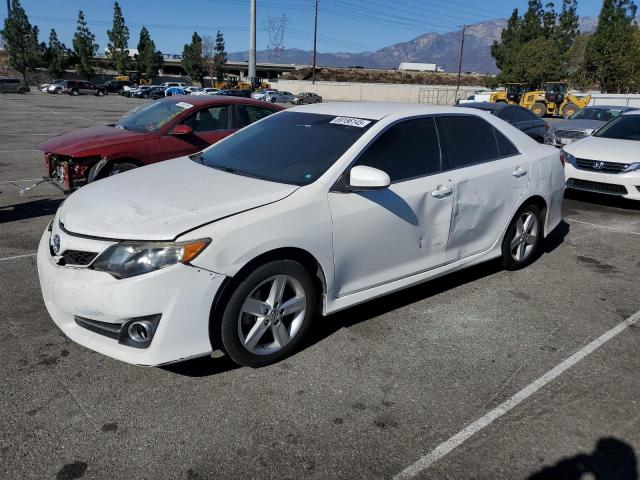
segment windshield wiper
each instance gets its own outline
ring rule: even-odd
[[[190,159],[194,161],[198,161],[200,163],[204,165],[204,163],[202,159],[203,155],[203,152],[201,151],[199,152],[197,152],[189,156]]]
[[[205,164],[212,168],[220,170],[225,172],[258,179],[263,180],[268,180],[266,177],[249,172],[245,171],[239,169],[234,167],[224,166],[212,164]],[[200,161],[203,162],[201,158],[200,157]]]

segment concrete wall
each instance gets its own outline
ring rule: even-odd
[[[590,105],[615,105],[636,107],[640,108],[640,94],[611,94],[591,93],[592,99],[591,97]]]
[[[271,82],[272,87],[282,91],[289,91],[295,94],[305,91],[319,94],[326,101],[371,101],[425,103],[447,105],[455,104],[455,86],[450,86],[395,84],[354,83],[342,82],[318,82],[314,85],[309,81],[280,79],[276,82]],[[465,98],[483,86],[463,86],[458,93],[458,98]]]

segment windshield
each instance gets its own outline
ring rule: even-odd
[[[191,108],[194,106],[186,102],[177,102],[161,101],[142,106],[142,108],[138,107],[127,113],[121,118],[116,126],[128,130],[142,132],[156,132],[168,122],[187,109]]]
[[[640,115],[624,115],[616,118],[601,128],[594,136],[605,138],[640,141]]]
[[[310,184],[318,178],[354,143],[376,122],[369,120],[296,112],[283,112],[269,117],[239,131],[227,139],[205,151],[203,155],[193,159],[211,167],[281,183],[300,185]]]
[[[573,115],[570,119],[595,120],[602,121],[606,122],[616,117],[622,113],[624,109],[618,108],[584,108],[586,109],[580,110]]]

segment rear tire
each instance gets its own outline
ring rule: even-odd
[[[530,204],[522,207],[516,214],[509,225],[502,243],[502,264],[505,269],[510,270],[517,270],[525,267],[534,261],[540,254],[544,236],[544,226],[541,213],[537,206]]]
[[[96,95],[100,97],[104,96],[104,92],[100,90],[98,91],[97,91]]]
[[[270,101],[272,102],[270,103],[276,103],[277,99],[274,97],[272,97]]]
[[[70,93],[71,96],[79,96],[79,91],[77,90],[72,90]]]
[[[546,113],[547,109],[546,104],[542,102],[535,102],[530,108],[530,109],[538,118],[542,118]]]
[[[281,360],[290,355],[298,346],[310,328],[316,305],[316,292],[310,275],[300,263],[290,260],[277,260],[265,264],[256,268],[237,284],[231,294],[222,314],[219,331],[222,349],[238,364],[255,368],[272,364]]]
[[[578,106],[572,103],[566,104],[562,111],[562,117],[566,119],[572,116],[578,111],[580,110]]]

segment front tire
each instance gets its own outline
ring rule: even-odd
[[[537,206],[533,205],[526,205],[519,210],[512,220],[508,228],[502,243],[502,266],[508,270],[517,270],[525,267],[534,261],[540,255],[544,234],[544,227],[541,213]]]
[[[270,103],[276,103],[277,99],[274,97],[272,97],[270,101],[272,102]]]
[[[530,108],[530,109],[538,118],[542,118],[546,113],[547,109],[546,105],[542,102],[535,102]]]
[[[290,260],[280,260],[267,263],[255,269],[236,286],[226,305],[221,319],[220,332],[223,350],[238,364],[251,367],[262,367],[279,361],[291,354],[300,343],[310,328],[316,304],[316,294],[313,282],[308,272],[300,263]]]
[[[72,90],[70,93],[71,96],[79,96],[79,91],[77,90]]]

